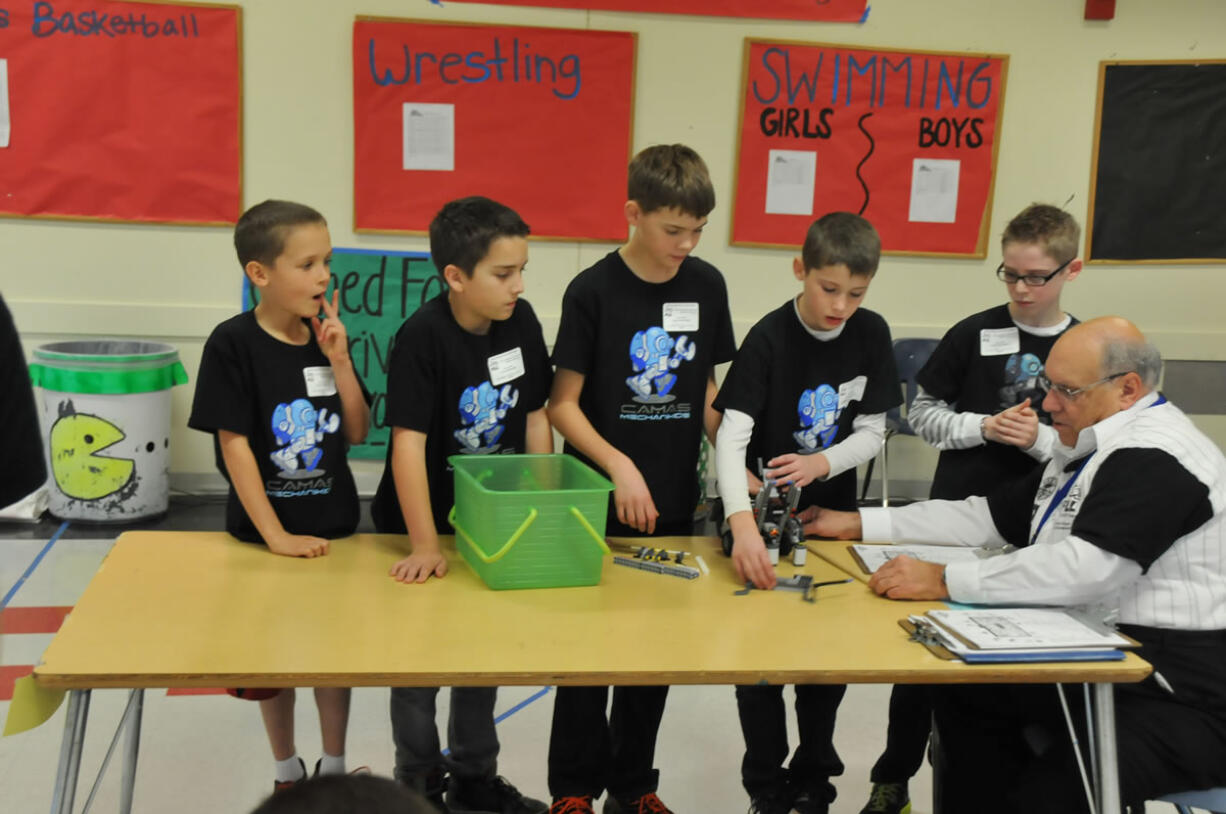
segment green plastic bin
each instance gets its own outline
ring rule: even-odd
[[[454,469],[455,505],[449,518],[456,530],[457,548],[464,559],[490,588],[515,589],[596,585],[600,581],[605,554],[610,553],[604,535],[611,482],[569,454],[453,455],[448,460]]]

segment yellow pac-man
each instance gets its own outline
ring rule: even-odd
[[[103,457],[95,454],[126,438],[125,434],[113,424],[96,416],[85,414],[69,414],[60,416],[50,430],[50,449],[53,474],[59,489],[67,496],[83,500],[94,500],[116,493],[133,478],[135,463],[130,459]]]

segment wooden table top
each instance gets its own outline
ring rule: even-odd
[[[711,572],[693,581],[616,566],[607,558],[600,586],[498,591],[488,589],[456,554],[451,538],[442,538],[452,568],[445,578],[412,585],[398,584],[387,575],[391,565],[408,551],[406,536],[358,535],[333,542],[329,556],[310,560],[282,557],[219,532],[128,532],[121,536],[34,671],[38,684],[50,688],[152,687],[608,684],[1090,682],[1132,682],[1147,676],[1150,666],[1133,654],[1118,663],[974,665],[943,661],[909,640],[896,621],[942,603],[896,602],[874,596],[861,581],[819,588],[811,605],[789,590],[740,595],[733,568],[713,538],[656,538],[651,544],[701,554]],[[843,571],[812,555],[804,569],[781,563],[780,576],[806,572],[818,580],[843,578]]]

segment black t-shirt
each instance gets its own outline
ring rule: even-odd
[[[4,474],[0,479],[0,508],[13,504],[35,491],[48,479],[37,412],[29,374],[16,326],[4,300],[0,296],[0,392],[5,394],[0,400],[0,469]]]
[[[488,334],[478,336],[463,329],[455,320],[445,291],[410,316],[397,332],[390,357],[387,384],[386,423],[426,434],[426,464],[432,512],[438,534],[453,533],[447,518],[454,501],[454,473],[446,458],[454,454],[504,454],[525,452],[526,417],[545,404],[553,376],[539,321],[527,300],[520,298],[510,318],[492,322]],[[372,506],[372,518],[378,532],[405,533],[406,525],[397,498],[391,465],[392,447],[389,442],[387,463]]]
[[[736,350],[723,275],[712,265],[694,257],[687,257],[671,281],[651,284],[634,275],[616,250],[576,276],[564,294],[558,335],[553,354],[554,365],[585,375],[579,406],[596,431],[614,447],[632,459],[643,476],[659,513],[658,527],[689,521],[697,504],[697,462],[701,444],[707,381],[715,364],[729,361]],[[591,463],[568,443],[565,451]],[[616,519],[616,508],[611,500],[609,519]]]
[[[329,362],[311,333],[308,343],[300,347],[282,342],[261,329],[252,310],[218,324],[204,345],[188,426],[213,434],[217,469],[230,481],[222,456],[217,432],[223,429],[246,437],[254,455],[267,497],[285,529],[290,533],[335,538],[352,534],[359,520],[359,499],[347,461],[347,445],[341,428],[342,406]],[[263,541],[241,504],[231,482],[226,509],[226,530],[239,539],[257,543]]]
[[[732,409],[749,415],[755,421],[745,464],[757,475],[759,458],[764,465],[772,458],[787,453],[813,454],[823,450],[851,435],[856,416],[883,413],[903,402],[888,325],[879,314],[861,307],[846,321],[840,336],[823,342],[807,332],[796,314],[793,300],[763,317],[745,337],[714,404],[721,411]],[[853,468],[827,480],[813,482],[803,490],[800,506],[818,505],[838,510],[854,510],[856,503],[856,473]]]
[[[1050,417],[1040,407],[1045,394],[1037,385],[1047,356],[1059,335],[1038,336],[1018,328],[1004,304],[965,318],[949,330],[917,376],[917,382],[929,394],[949,404],[955,411],[994,414],[1029,398],[1042,423],[1050,424]],[[996,486],[1030,472],[1039,463],[1023,450],[1011,445],[990,442],[970,449],[941,451],[929,497],[944,499],[960,499],[975,495],[985,495]]]

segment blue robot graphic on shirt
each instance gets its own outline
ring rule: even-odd
[[[634,394],[634,400],[641,403],[666,403],[676,399],[670,393],[678,377],[672,371],[679,367],[683,361],[690,361],[695,358],[696,346],[684,334],[675,339],[661,327],[653,326],[643,331],[636,332],[630,343],[630,358],[636,374],[625,379],[626,384]]]
[[[1029,396],[1033,408],[1038,410],[1045,394],[1038,381],[1044,370],[1043,362],[1033,353],[1014,353],[1006,360],[1004,372],[1004,385],[999,392],[1001,410],[1017,404]]]
[[[496,451],[499,447],[498,441],[506,430],[502,422],[510,410],[518,403],[519,391],[508,384],[499,389],[485,381],[475,387],[466,387],[460,398],[458,407],[463,427],[454,431],[454,436],[461,446],[461,453],[488,453]]]
[[[280,468],[282,477],[306,477],[321,474],[315,469],[323,455],[320,444],[326,434],[338,432],[341,417],[333,412],[330,416],[326,408],[318,411],[308,399],[298,398],[289,403],[278,403],[271,418],[271,428],[277,443],[283,446],[270,453],[270,459]]]
[[[792,433],[803,454],[827,448],[833,441],[838,429],[838,420],[841,413],[838,392],[829,384],[822,384],[816,388],[803,390],[798,405],[798,415],[801,429]]]

